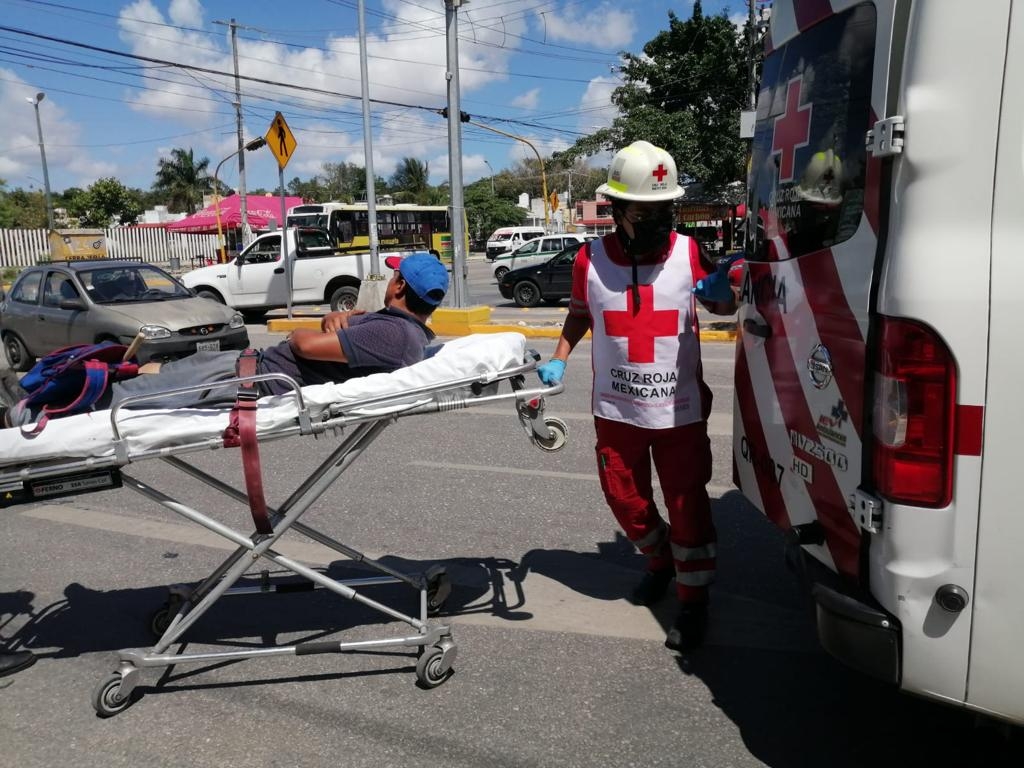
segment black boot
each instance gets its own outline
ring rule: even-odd
[[[632,603],[636,605],[650,606],[655,604],[664,596],[667,589],[674,580],[675,576],[674,567],[655,570],[648,570],[634,589],[631,598]]]
[[[16,652],[0,652],[0,677],[18,672],[31,666],[36,661],[36,657],[29,651],[20,651]]]
[[[685,603],[680,603],[679,612],[672,627],[669,631],[664,645],[672,650],[684,653],[692,651],[699,647],[703,642],[708,622],[708,603]]]

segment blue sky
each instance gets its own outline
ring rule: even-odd
[[[241,81],[245,139],[266,134],[276,111],[282,111],[299,144],[284,172],[285,181],[317,175],[325,161],[364,164],[357,0],[247,0],[243,3],[223,0],[0,0],[0,109],[8,118],[0,137],[0,176],[10,188],[42,188],[42,170],[32,97],[41,90],[40,115],[52,190],[86,186],[104,176],[114,176],[130,187],[150,188],[159,159],[178,147],[193,149],[197,158],[209,157],[211,169],[237,149],[232,52],[227,21],[236,20],[239,64]],[[683,19],[692,14],[692,0],[553,0],[470,0],[458,12],[461,103],[474,120],[529,139],[544,156],[609,123],[614,115],[608,98],[617,81],[618,51],[641,52],[642,45],[667,26],[669,8]],[[369,96],[386,103],[372,103],[373,162],[376,175],[388,178],[403,157],[411,156],[429,164],[433,184],[448,179],[447,122],[433,111],[446,105],[444,0],[365,0]],[[463,128],[463,179],[468,183],[533,156],[526,144],[465,124]],[[246,154],[246,180],[248,189],[277,187],[278,168],[269,148]],[[743,0],[704,0],[704,13],[725,12],[741,23],[747,7]],[[228,186],[238,185],[237,161],[229,160],[221,167],[220,178]]]

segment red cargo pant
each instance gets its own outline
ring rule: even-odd
[[[716,538],[706,486],[711,477],[711,454],[706,421],[665,429],[651,429],[595,417],[597,462],[602,488],[609,506],[628,539],[648,558],[648,568],[655,571],[675,566],[677,595],[680,601],[706,601],[708,585],[713,581],[715,570]],[[653,497],[651,459],[658,474],[667,512],[668,526],[661,517]]]

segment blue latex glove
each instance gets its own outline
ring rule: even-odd
[[[564,361],[557,359],[553,359],[535,369],[541,381],[544,385],[551,386],[560,383],[565,373],[566,365]]]
[[[735,298],[728,280],[728,272],[730,267],[734,262],[743,257],[743,253],[739,252],[719,261],[715,272],[698,281],[696,285],[692,290],[697,297],[713,302],[731,302]]]

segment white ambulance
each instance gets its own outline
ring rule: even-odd
[[[773,521],[789,531],[790,554],[812,580],[820,639],[827,650],[849,664],[911,692],[1019,723],[1024,722],[1024,485],[1017,440],[1024,439],[1024,325],[1024,42],[1024,1],[994,0],[970,4],[932,1],[777,0],[773,7],[760,88],[750,168],[745,276],[741,292],[735,378],[734,477],[742,492]]]

